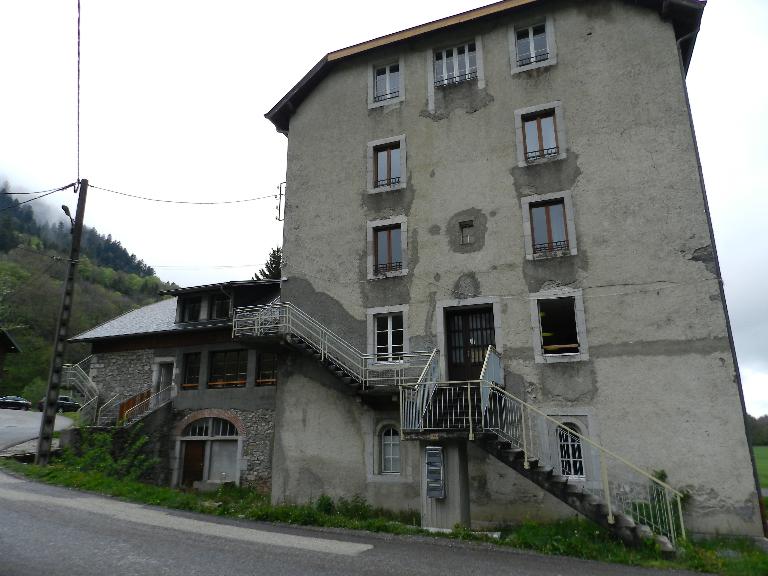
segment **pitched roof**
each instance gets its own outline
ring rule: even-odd
[[[126,313],[78,335],[69,340],[73,342],[82,342],[114,337],[174,331],[178,329],[175,320],[177,298],[168,298]]]
[[[171,289],[159,292],[162,295],[176,295],[200,292],[209,292],[220,289],[248,286],[269,286],[274,287],[279,286],[280,280],[265,279],[263,280],[256,280],[234,281],[187,287],[183,287]]]
[[[303,101],[331,70],[335,64],[352,56],[458,25],[494,16],[506,11],[543,2],[547,0],[502,0],[495,3],[390,34],[332,52],[325,56],[264,116],[273,123],[278,131],[284,134],[288,133],[290,118]],[[686,46],[683,47],[683,60],[687,71],[695,40],[695,33],[698,29],[706,0],[625,0],[637,4],[641,4],[658,10],[662,16],[673,21],[677,39],[693,33]]]

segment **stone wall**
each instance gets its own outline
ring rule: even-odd
[[[118,393],[130,396],[150,387],[152,383],[152,374],[153,350],[139,350],[96,354],[92,357],[90,365],[90,376],[93,382],[98,386],[103,399],[107,400]]]

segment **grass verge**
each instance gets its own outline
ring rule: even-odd
[[[758,476],[762,487],[768,489],[768,446],[753,446]]]
[[[312,503],[304,505],[272,505],[268,496],[250,489],[226,486],[213,493],[188,492],[145,484],[134,480],[118,479],[94,471],[84,472],[57,462],[45,468],[0,458],[0,466],[40,481],[122,498],[135,502],[214,515],[292,524],[333,527],[408,535],[431,534],[418,527],[419,517],[417,512],[395,512],[374,508],[359,498],[333,500],[326,495]],[[628,548],[609,533],[589,521],[574,518],[547,524],[530,522],[502,529],[498,539],[457,527],[452,532],[433,536],[491,543],[550,554],[647,567],[685,569],[734,576],[765,576],[768,572],[768,556],[747,539],[721,539],[682,544],[680,556],[672,561],[663,559],[658,549],[651,544],[639,549]]]

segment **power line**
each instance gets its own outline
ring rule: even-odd
[[[276,198],[277,194],[266,195],[258,197],[232,200],[216,201],[207,201],[203,202],[197,201],[183,201],[146,197],[118,191],[93,185],[90,185],[90,188],[96,189],[115,194],[136,199],[155,202],[174,204],[197,205],[214,205],[233,204],[250,202],[270,198]]]
[[[63,187],[32,192],[0,192],[0,194],[5,195],[29,195],[44,194],[46,193],[60,191],[69,187],[74,186],[74,183],[68,185]]]
[[[0,212],[13,209],[33,201],[37,200],[55,193],[75,186],[74,182],[67,185],[56,189],[48,191],[37,196],[19,203],[2,208]]]

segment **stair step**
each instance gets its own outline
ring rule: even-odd
[[[675,555],[675,549],[667,537],[662,535],[657,535],[653,538],[659,547],[662,554],[662,556],[669,557]]]

